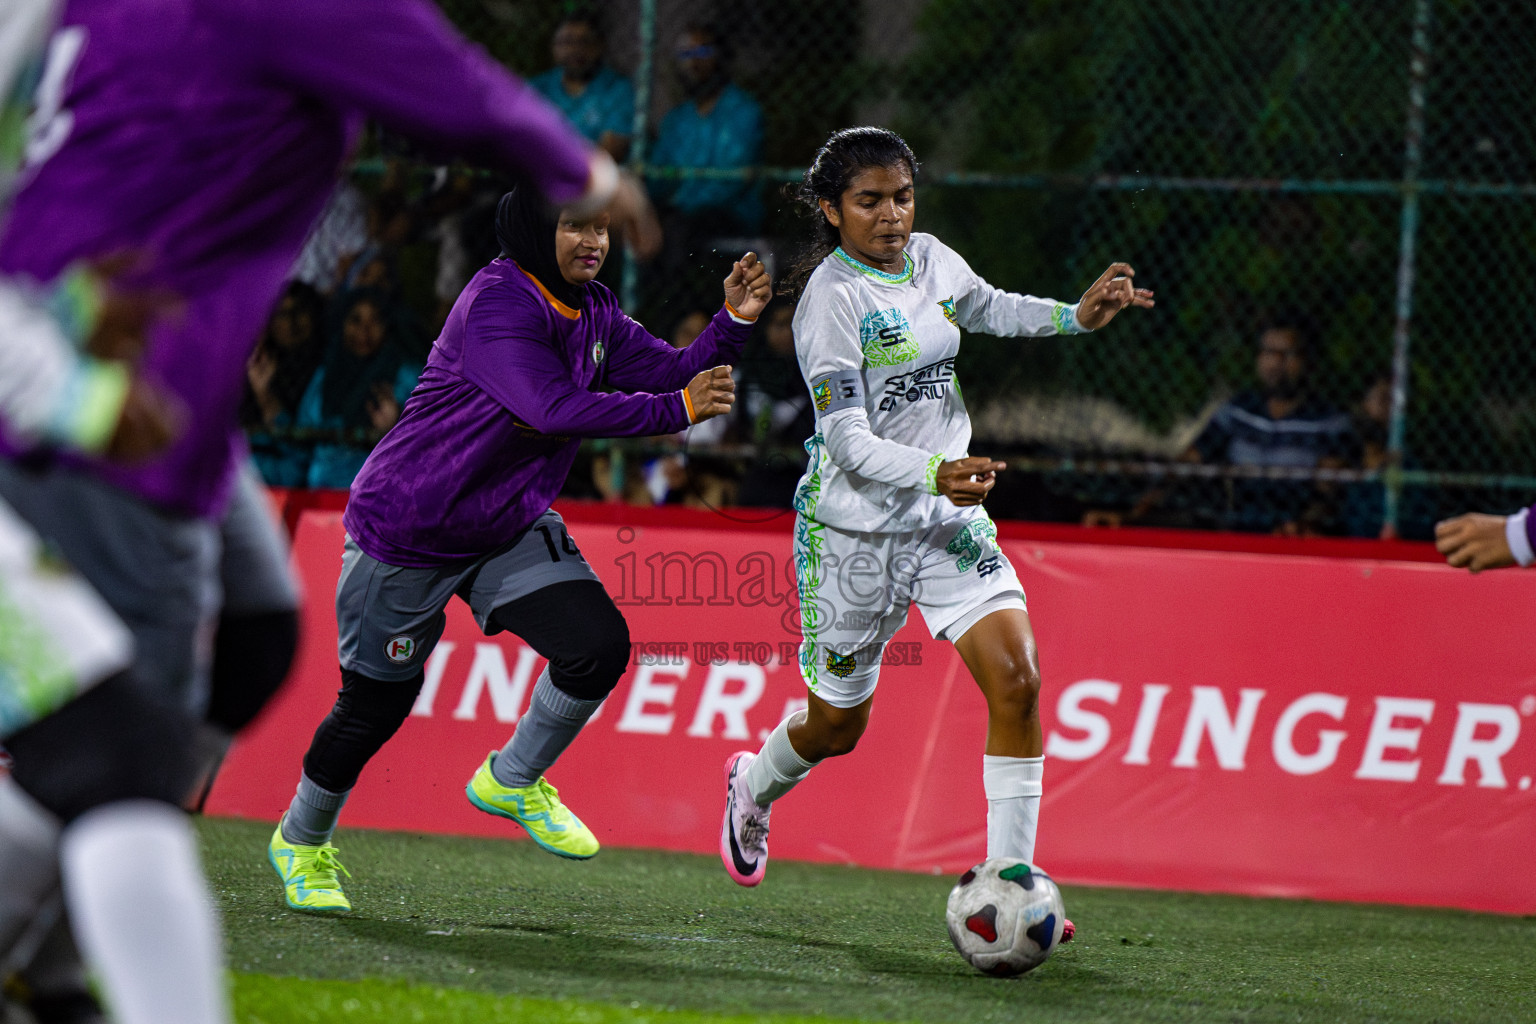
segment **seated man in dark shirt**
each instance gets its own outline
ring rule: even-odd
[[[1260,469],[1309,470],[1349,466],[1358,442],[1349,414],[1309,391],[1309,373],[1317,334],[1310,319],[1297,313],[1273,317],[1259,334],[1256,364],[1257,386],[1222,404],[1179,461]],[[1337,532],[1337,487],[1305,478],[1290,479],[1236,475],[1210,479],[1194,479],[1146,493],[1127,514],[1099,511],[1087,513],[1086,525],[1132,525],[1193,526],[1240,531],[1305,535]]]
[[[1185,456],[1188,461],[1235,466],[1305,470],[1345,467],[1357,444],[1349,415],[1331,403],[1310,393],[1308,386],[1316,330],[1305,316],[1291,315],[1274,319],[1260,332],[1256,362],[1257,389],[1242,393],[1220,406]],[[1335,533],[1335,489],[1308,479],[1275,479],[1235,477],[1225,481],[1223,500],[1216,512],[1217,526],[1226,529],[1293,534]]]

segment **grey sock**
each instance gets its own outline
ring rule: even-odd
[[[348,792],[335,793],[324,789],[302,774],[294,798],[281,826],[283,838],[290,843],[315,846],[327,844],[335,828],[339,813],[347,798]]]
[[[501,785],[514,788],[531,785],[551,766],[602,704],[602,700],[582,700],[571,696],[554,685],[546,668],[536,683],[528,710],[518,723],[514,733],[492,764],[492,774]]]

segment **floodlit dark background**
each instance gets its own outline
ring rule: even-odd
[[[1450,1],[1249,3],[1107,0],[787,0],[747,6],[677,0],[628,0],[588,5],[442,0],[447,15],[496,57],[527,78],[551,68],[551,37],[563,14],[591,13],[605,30],[605,62],[636,89],[628,162],[653,188],[672,235],[661,259],[647,267],[616,252],[603,276],[654,334],[686,341],[690,312],[719,308],[718,280],[743,248],[756,248],[782,273],[806,235],[806,219],[784,195],[830,130],[867,122],[901,131],[921,159],[917,229],[937,234],[995,286],[1073,301],[1111,260],[1127,259],[1159,297],[1156,311],[1126,313],[1099,336],[1026,340],[966,337],[957,372],[976,428],[972,451],[1013,463],[988,504],[995,517],[1424,538],[1437,518],[1470,509],[1507,512],[1536,498],[1536,289],[1529,269],[1536,237],[1536,4]],[[354,423],[306,422],[297,408],[363,292],[387,334],[397,382],[422,361],[458,288],[495,250],[489,216],[506,182],[468,167],[437,165],[375,129],[358,155],[333,253],[318,238],[311,259],[347,266],[331,285],[287,303],[310,355],[282,366],[287,417],[247,403],[254,450],[274,485],[346,486],[346,462],[313,454],[348,447],[360,457],[387,424],[389,410]],[[700,436],[592,443],[570,479],[570,495],[640,503],[785,505],[803,460],[805,386],[770,345],[771,307],[740,370],[741,413]],[[1219,405],[1253,385],[1257,334],[1273,317],[1301,314],[1317,328],[1309,392],[1353,418],[1349,441],[1336,460],[1269,486],[1306,490],[1321,512],[1301,525],[1281,511],[1233,519],[1234,495],[1260,493],[1242,468],[1180,460]],[[677,68],[689,25],[711,23],[730,81],[759,106],[762,134],[748,166],[693,170],[652,162],[663,118],[684,98]],[[680,183],[706,179],[742,186],[730,209],[692,218],[666,201]]]

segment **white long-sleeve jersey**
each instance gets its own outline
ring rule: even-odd
[[[835,251],[812,273],[793,320],[798,360],[816,411],[816,433],[805,444],[811,460],[798,486],[794,506],[809,519],[847,531],[898,532],[926,528],[955,514],[958,508],[935,491],[935,472],[941,462],[966,456],[972,430],[954,370],[962,329],[1002,336],[1035,336],[1082,332],[1075,305],[997,290],[979,277],[959,255],[929,234],[913,233],[906,248],[906,272],[886,275]]]

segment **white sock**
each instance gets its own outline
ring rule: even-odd
[[[789,740],[788,731],[790,723],[803,715],[785,718],[772,732],[744,774],[743,783],[754,801],[764,807],[780,798],[806,777],[815,764],[800,757]]]
[[[1033,863],[1040,800],[1043,789],[1043,757],[1023,758],[983,755],[984,789],[988,803],[987,834],[987,857],[1021,860]]]
[[[113,1019],[123,1024],[224,1024],[229,1018],[222,967],[222,945],[217,919],[201,869],[192,830],[183,812],[166,804],[144,800],[113,802],[86,813],[64,831],[60,858],[66,902],[79,946],[103,983]]]
[[[8,775],[0,776],[0,962],[6,975],[28,963],[49,932],[58,912],[40,913],[40,909],[58,889],[58,849],[60,826],[58,819],[33,799]]]

